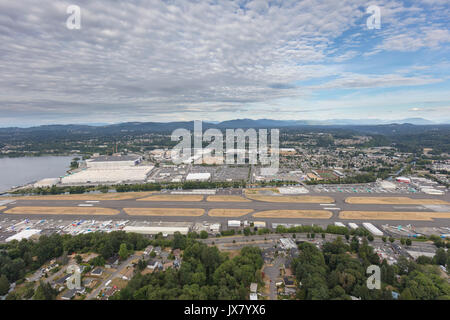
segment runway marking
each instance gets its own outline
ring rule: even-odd
[[[202,216],[205,212],[205,210],[200,208],[123,208],[124,212],[131,216]]]
[[[155,196],[151,196],[143,198],[137,199],[137,201],[166,201],[168,202],[175,201],[198,202],[203,200],[204,196],[202,195],[153,195]]]
[[[210,209],[208,213],[209,216],[218,217],[238,217],[246,215],[253,212],[255,210],[251,209]]]
[[[94,205],[92,204],[78,204],[79,207],[91,207]]]
[[[339,217],[343,219],[368,220],[405,220],[428,221],[433,221],[434,218],[450,218],[450,212],[419,212],[383,211],[340,211]]]
[[[442,200],[436,199],[415,199],[407,197],[349,197],[345,199],[345,203],[354,204],[387,204],[410,205],[434,204],[450,204],[447,202]]]
[[[88,200],[84,202],[88,203],[98,203],[101,201],[95,200]]]
[[[234,195],[215,195],[213,196],[208,196],[206,200],[209,202],[252,202],[251,200],[244,198],[240,196]]]
[[[268,211],[263,211],[253,214],[253,217],[258,218],[298,218],[319,219],[328,219],[332,217],[332,212],[324,210],[266,210]]]
[[[246,195],[249,199],[262,201],[267,202],[300,203],[317,203],[322,204],[329,203],[333,203],[336,201],[332,198],[327,196],[275,196],[257,195],[250,194]]]
[[[15,207],[3,212],[9,214],[25,214],[48,215],[116,215],[120,213],[118,210],[109,208],[89,207],[44,207],[31,206],[27,207]]]

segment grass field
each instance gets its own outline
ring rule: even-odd
[[[204,197],[203,195],[156,195],[152,196],[139,199],[136,200],[139,201],[165,201],[169,202],[176,201],[197,202],[202,201]]]
[[[119,214],[119,211],[115,209],[94,207],[45,207],[29,206],[24,207],[15,207],[8,210],[3,213],[10,214],[26,214],[49,215],[115,215]]]
[[[251,209],[210,209],[208,213],[209,216],[218,217],[239,217],[253,212],[255,210]]]
[[[123,209],[128,215],[135,216],[202,216],[205,212],[205,210],[200,208],[125,208]]]
[[[243,197],[235,195],[215,195],[213,196],[208,196],[207,199],[208,202],[251,202],[251,200],[243,198]]]
[[[341,211],[339,215],[340,219],[368,220],[406,220],[427,221],[431,221],[435,218],[450,218],[450,212],[418,212],[382,211]]]
[[[126,193],[110,193],[88,194],[80,194],[58,195],[49,195],[31,196],[27,196],[9,197],[8,200],[72,200],[76,201],[93,200],[126,200],[149,196],[155,192],[128,192]]]
[[[0,211],[1,211],[7,207],[5,206],[0,206]]]
[[[305,218],[324,219],[328,219],[332,217],[332,212],[325,210],[266,210],[268,211],[263,211],[253,214],[253,217],[258,218]]]
[[[260,191],[268,191],[276,193],[280,193],[279,192],[278,188],[248,188],[250,189],[245,189],[245,194],[260,194]]]
[[[255,195],[246,195],[249,199],[267,202],[288,203],[333,203],[336,201],[332,198],[327,196],[277,196]]]
[[[436,199],[415,199],[407,197],[349,197],[345,199],[345,203],[354,204],[390,204],[413,205],[433,205],[450,204],[447,202],[442,200]]]

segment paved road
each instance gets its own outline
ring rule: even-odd
[[[101,290],[105,288],[105,285],[108,281],[113,279],[117,277],[128,265],[131,261],[139,257],[138,256],[134,254],[131,256],[126,260],[120,264],[116,271],[109,276],[105,279],[104,279],[102,283],[94,289],[91,293],[86,296],[86,300],[96,299],[98,294]]]
[[[283,257],[277,256],[279,257],[275,258],[271,266],[266,266],[263,271],[267,276],[270,280],[269,292],[269,296],[270,300],[277,300],[277,289],[276,285],[277,279],[280,279],[280,268],[282,264],[284,264],[285,259]]]

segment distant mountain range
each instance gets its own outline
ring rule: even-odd
[[[284,120],[262,119],[255,120],[251,119],[238,119],[219,122],[212,122],[204,121],[202,124],[203,130],[210,128],[226,129],[249,128],[281,128],[285,129],[290,128],[294,129],[299,128],[319,130],[325,130],[337,128],[342,128],[364,133],[385,134],[416,133],[432,130],[450,129],[450,124],[437,124],[431,121],[420,118],[409,118],[395,121],[390,121],[374,119],[359,119],[311,120]],[[136,134],[148,132],[156,132],[167,133],[179,128],[184,128],[192,131],[194,127],[194,121],[182,121],[180,122],[128,122],[113,124],[102,125],[98,124],[93,125],[83,124],[51,125],[44,125],[35,127],[25,128],[12,127],[8,128],[0,128],[0,138],[10,136],[31,136],[35,134],[43,135],[47,134],[64,133],[71,135],[79,135],[83,136],[88,135],[96,136],[101,135],[113,135]]]
[[[437,124],[436,122],[421,118],[409,118],[405,119],[390,121],[392,120],[368,119],[341,119],[319,120],[281,120],[261,119],[257,120],[247,119],[239,119],[220,122],[216,124],[219,127],[227,127],[231,128],[246,127],[280,127],[314,125],[325,125],[329,126],[344,125],[373,125],[396,124],[430,125]]]

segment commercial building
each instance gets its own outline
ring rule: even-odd
[[[186,178],[186,181],[206,181],[210,180],[211,176],[211,173],[207,172],[202,172],[204,173],[189,173]]]
[[[180,232],[178,233],[185,235],[189,232],[189,227],[185,226],[176,226],[178,227],[172,226],[173,227],[167,226],[127,226],[122,229],[126,232],[133,233],[137,233],[144,234],[153,235],[161,233],[164,234],[172,235],[176,232]]]
[[[382,236],[383,234],[383,232],[381,231],[372,224],[370,223],[362,223],[363,227],[368,230],[368,231],[374,235],[378,236]]]
[[[237,220],[228,220],[228,227],[240,227],[241,225],[241,221]]]
[[[144,182],[154,167],[152,166],[120,166],[115,168],[89,168],[64,177],[60,180],[62,184],[70,184],[74,185],[85,184],[112,184],[130,182],[128,183],[137,182]]]
[[[116,155],[112,156],[100,156],[85,160],[87,168],[108,169],[114,168],[123,167],[135,166],[140,163],[142,158],[137,155]]]

